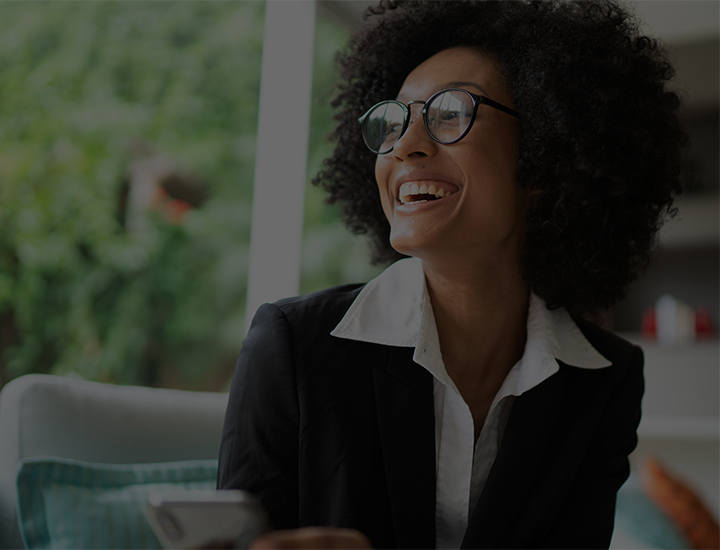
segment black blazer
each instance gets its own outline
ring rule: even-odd
[[[435,544],[435,452],[433,376],[412,360],[413,349],[350,341],[329,336],[362,288],[350,285],[265,305],[258,310],[239,357],[227,409],[219,461],[218,488],[246,488],[263,502],[276,529],[315,525],[351,527],[364,532],[376,548],[433,548]],[[499,451],[484,489],[471,514],[463,548],[581,548],[608,547],[612,534],[616,492],[629,475],[628,455],[635,447],[643,386],[641,349],[584,321],[575,320],[586,337],[597,350],[614,364],[610,367],[590,370],[560,363],[560,371],[515,400]]]

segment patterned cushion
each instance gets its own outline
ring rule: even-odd
[[[648,458],[642,465],[640,472],[643,488],[649,497],[667,516],[684,536],[690,547],[698,549],[720,548],[720,527],[713,514],[700,498],[699,494],[687,484],[679,479],[674,472],[653,458]]]
[[[125,548],[142,549],[161,548],[144,516],[147,494],[156,490],[214,489],[216,485],[217,460],[200,460],[146,464],[127,464],[119,465],[97,464],[57,458],[34,458],[21,461],[17,473],[18,520],[24,543],[27,549],[97,548],[114,549]]]

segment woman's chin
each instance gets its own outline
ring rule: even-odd
[[[391,232],[390,242],[391,246],[398,252],[404,255],[420,258],[435,254],[442,250],[440,243],[434,243],[427,237],[421,238],[415,235],[402,235],[394,236]]]
[[[395,251],[408,256],[416,256],[416,252],[418,249],[419,244],[416,239],[411,236],[403,235],[395,236],[391,230],[390,240],[390,244]]]

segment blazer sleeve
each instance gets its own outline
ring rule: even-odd
[[[274,528],[292,528],[298,525],[298,438],[299,410],[293,359],[293,350],[290,326],[281,309],[277,305],[265,304],[258,309],[239,355],[231,387],[222,436],[219,458],[218,489],[244,489],[256,496],[265,507]]]
[[[630,473],[628,455],[635,449],[637,442],[636,432],[641,418],[641,399],[644,391],[642,350],[635,345],[631,362],[624,378],[617,386],[617,390],[607,404],[592,442],[564,500],[554,523],[542,544],[541,548],[609,548],[614,525],[616,494]]]

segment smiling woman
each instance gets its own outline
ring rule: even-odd
[[[646,265],[655,234],[679,189],[678,175],[685,138],[678,121],[679,98],[666,87],[673,72],[658,44],[639,34],[632,17],[614,2],[518,1],[382,2],[370,11],[371,23],[352,39],[350,50],[339,58],[344,75],[336,99],[336,148],[316,180],[343,209],[349,229],[372,236],[376,261],[397,261],[367,285],[349,285],[260,307],[241,351],[228,407],[220,459],[219,486],[256,492],[279,531],[257,541],[257,548],[349,547],[470,548],[608,547],[612,535],[616,493],[629,474],[627,455],[635,448],[643,387],[642,350],[585,320],[615,303]]]

